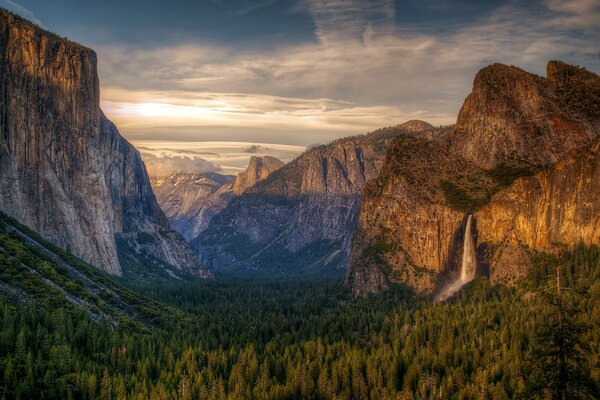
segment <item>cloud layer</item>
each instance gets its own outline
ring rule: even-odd
[[[102,97],[104,110],[128,133],[161,126],[178,127],[211,127],[214,132],[224,127],[239,128],[240,140],[249,140],[242,135],[264,130],[277,130],[280,136],[296,136],[296,144],[303,145],[315,140],[314,134],[323,134],[324,140],[417,118],[436,124],[451,123],[470,88],[472,77],[478,69],[492,62],[504,62],[542,73],[548,58],[562,58],[597,69],[599,65],[596,24],[597,2],[589,0],[576,0],[567,4],[553,0],[547,0],[544,17],[538,11],[511,5],[502,6],[483,19],[449,32],[426,33],[394,26],[394,3],[387,0],[308,0],[300,4],[315,20],[315,42],[261,51],[241,51],[223,47],[212,47],[196,43],[150,49],[119,47],[100,48],[100,67],[103,85]],[[585,30],[582,34],[573,34],[573,29]],[[302,138],[302,131],[311,137]]]
[[[246,169],[251,156],[259,156],[270,155],[276,157],[285,162],[290,161],[304,151],[306,147],[276,144],[240,142],[194,142],[143,140],[135,140],[131,142],[139,150],[145,162],[149,175],[154,176],[166,176],[182,171],[195,173],[212,172],[234,175]]]
[[[292,45],[242,49],[232,46],[214,45],[197,42],[150,48],[123,46],[99,47],[103,108],[129,138],[189,141],[224,141],[276,143],[302,146],[400,123],[409,119],[422,119],[434,124],[452,123],[478,69],[493,62],[516,65],[543,75],[548,59],[558,59],[582,65],[593,71],[600,70],[600,27],[600,11],[597,0],[575,0],[568,2],[549,0],[539,3],[515,1],[508,2],[479,17],[451,27],[438,27],[426,25],[402,26],[397,23],[399,13],[392,0],[303,0],[296,4],[295,12],[308,13],[314,22],[314,40]]]

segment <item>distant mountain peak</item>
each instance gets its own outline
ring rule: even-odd
[[[284,163],[275,157],[269,156],[264,156],[260,157],[256,156],[251,156],[247,169],[239,174],[236,178],[233,184],[233,193],[238,196],[245,192],[249,188],[255,185],[259,182],[265,179],[273,172],[282,167]]]

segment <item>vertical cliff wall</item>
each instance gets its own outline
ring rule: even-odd
[[[600,139],[591,145],[572,151],[550,168],[533,176],[519,179],[512,185],[493,196],[490,202],[475,215],[478,222],[480,247],[486,248],[488,256],[486,262],[489,266],[492,281],[509,284],[524,276],[530,267],[529,254],[533,251],[559,251],[582,244],[587,245],[600,244]]]
[[[169,230],[167,222],[152,193],[146,171],[138,153],[103,115],[99,107],[99,86],[96,68],[96,54],[91,50],[50,33],[0,8],[0,209],[20,220],[53,242],[107,272],[119,275],[123,273],[117,253],[115,238],[123,237],[135,251],[146,252],[174,268],[205,275],[198,261],[179,235]],[[142,242],[136,239],[140,233],[148,234]]]
[[[598,191],[599,173],[597,136],[600,132],[600,77],[583,69],[552,60],[548,65],[546,79],[513,67],[495,64],[481,70],[476,76],[472,93],[466,98],[453,131],[436,142],[416,144],[409,138],[397,139],[388,153],[385,165],[378,177],[367,184],[363,193],[362,210],[353,244],[346,282],[357,296],[380,292],[397,283],[407,284],[420,293],[432,293],[441,272],[455,275],[462,256],[459,246],[467,214],[480,210],[474,216],[474,227],[478,235],[478,253],[483,269],[488,267],[494,282],[510,283],[523,276],[531,266],[529,259],[531,253],[584,244],[596,244],[600,241]]]
[[[489,192],[497,185],[485,172],[474,164],[450,153],[438,142],[405,136],[395,139],[389,150],[383,167],[378,177],[368,182],[363,191],[362,209],[359,217],[357,231],[352,242],[351,255],[346,281],[355,295],[361,296],[386,290],[393,284],[403,283],[411,287],[419,294],[427,294],[434,291],[440,272],[457,272],[461,261],[464,226],[468,209],[485,201]]]

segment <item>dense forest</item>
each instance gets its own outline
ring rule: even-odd
[[[130,309],[110,306],[116,299],[96,300],[97,313],[74,302],[61,301],[62,291],[53,289],[35,290],[51,279],[62,279],[73,295],[83,290],[67,280],[67,272],[59,263],[27,245],[19,235],[5,231],[0,234],[1,287],[0,294],[0,399],[58,398],[71,399],[469,399],[559,398],[562,389],[572,398],[598,398],[600,374],[600,249],[582,247],[560,256],[540,255],[534,257],[535,270],[516,289],[490,285],[486,277],[476,280],[451,301],[435,303],[414,297],[409,290],[400,288],[381,297],[354,300],[338,281],[277,281],[247,282],[224,278],[214,282],[173,282],[169,284],[134,286],[127,289],[106,280],[107,290],[135,305]],[[22,287],[22,296],[9,296],[8,287]],[[563,291],[557,295],[557,266]],[[81,295],[92,304],[93,296]],[[109,278],[94,272],[101,281]]]

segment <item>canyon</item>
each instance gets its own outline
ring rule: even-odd
[[[0,99],[0,210],[24,223],[55,244],[108,273],[124,277],[145,276],[150,269],[169,277],[192,276],[206,278],[215,270],[270,277],[343,276],[355,296],[380,293],[396,285],[406,285],[419,295],[432,296],[451,292],[481,275],[488,275],[493,283],[514,284],[531,269],[530,257],[540,252],[558,252],[575,246],[600,244],[600,204],[598,199],[600,130],[600,78],[585,69],[550,60],[545,78],[511,66],[494,64],[480,70],[453,126],[437,127],[417,120],[316,146],[286,164],[273,157],[250,157],[248,168],[234,178],[214,172],[198,174],[181,172],[168,176],[149,177],[139,152],[125,140],[100,109],[96,54],[92,50],[57,36],[3,10],[0,15]]]

